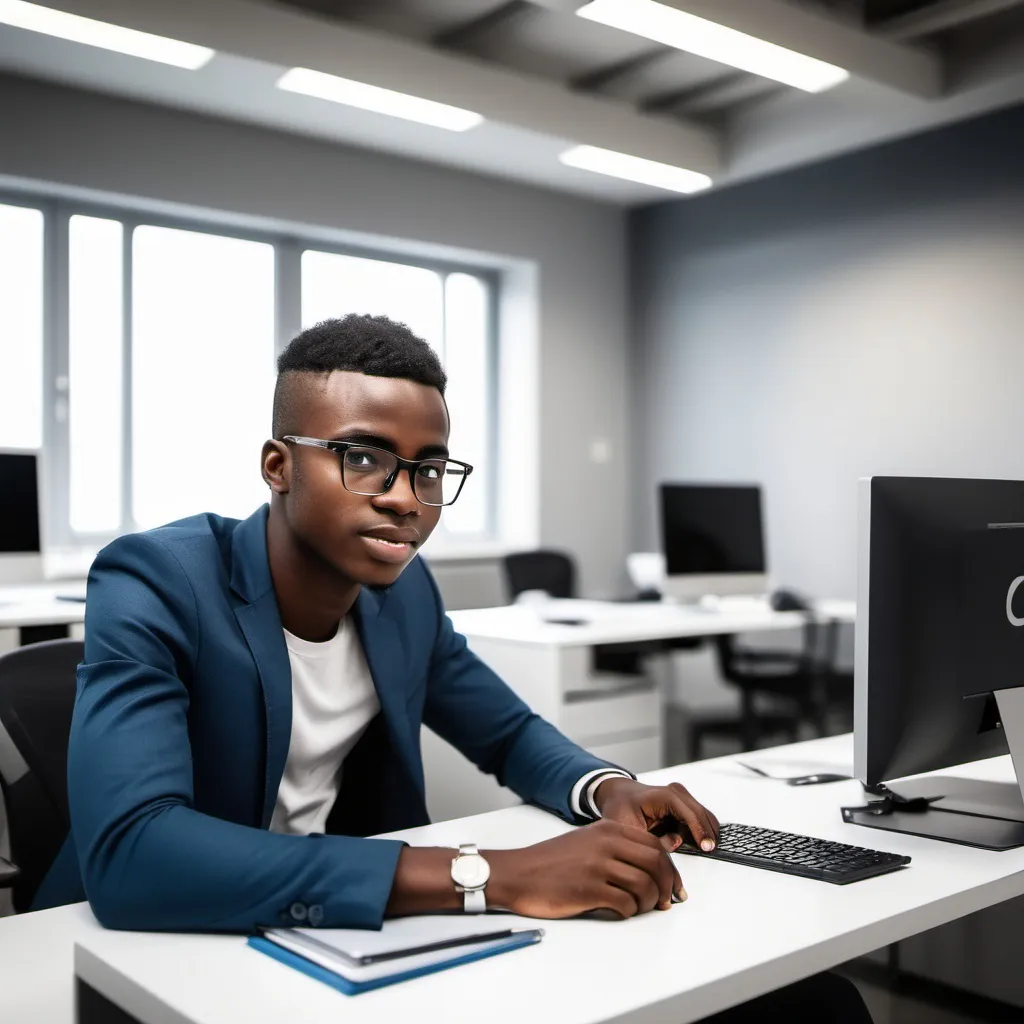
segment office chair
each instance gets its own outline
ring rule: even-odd
[[[503,560],[504,573],[510,597],[514,601],[519,594],[529,591],[545,591],[551,598],[564,599],[576,597],[576,565],[571,555],[558,551],[544,549],[506,555]],[[596,671],[632,675],[643,675],[642,658],[654,649],[652,644],[597,645],[593,653],[593,666]]]
[[[15,776],[0,762],[0,791],[6,807],[11,854],[18,873],[0,870],[0,886],[11,887],[15,912],[26,911],[66,837],[70,827],[66,778],[68,745],[76,688],[76,669],[85,652],[82,641],[64,639],[24,646],[0,657],[0,724],[27,771]]]
[[[513,602],[521,593],[533,590],[543,591],[553,598],[565,599],[576,597],[576,565],[570,555],[555,550],[537,550],[516,553],[505,556],[503,564],[507,585]]]
[[[751,650],[740,645],[734,635],[715,637],[718,668],[723,680],[740,691],[741,707],[739,716],[721,716],[693,722],[690,731],[692,756],[699,760],[703,739],[709,735],[727,735],[739,738],[744,751],[754,750],[769,735],[781,733],[791,742],[797,741],[801,724],[809,723],[819,737],[827,734],[829,712],[842,704],[847,677],[834,668],[835,634],[809,614],[804,623],[801,649],[795,652]],[[789,593],[790,602],[786,610],[810,612],[810,604],[805,600]],[[848,689],[852,705],[852,678]]]

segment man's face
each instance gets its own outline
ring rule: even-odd
[[[289,444],[290,466],[289,489],[285,497],[286,518],[294,535],[351,582],[382,587],[392,584],[438,524],[441,508],[421,504],[413,493],[408,471],[402,467],[388,493],[372,496],[354,493],[343,486],[341,456],[335,451]],[[327,440],[351,441],[388,450],[407,460],[446,457],[449,425],[446,406],[438,389],[403,379],[377,377],[337,370],[326,377],[315,377],[301,407],[299,435]]]

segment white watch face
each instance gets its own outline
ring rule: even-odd
[[[489,879],[490,870],[489,865],[483,857],[478,855],[462,855],[455,859],[452,868],[452,877],[456,884],[464,888],[471,889],[481,888]]]

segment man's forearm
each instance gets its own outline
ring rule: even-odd
[[[456,890],[451,874],[451,862],[459,853],[455,849],[406,847],[400,852],[391,892],[385,912],[388,917],[396,917],[463,909],[464,896]],[[491,876],[486,889],[488,907],[508,909],[514,897],[514,862],[517,850],[481,851],[491,868]]]

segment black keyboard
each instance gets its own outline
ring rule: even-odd
[[[846,884],[899,869],[910,863],[911,858],[850,845],[747,825],[722,824],[718,845],[712,853],[705,853],[686,844],[678,851],[838,884]]]

